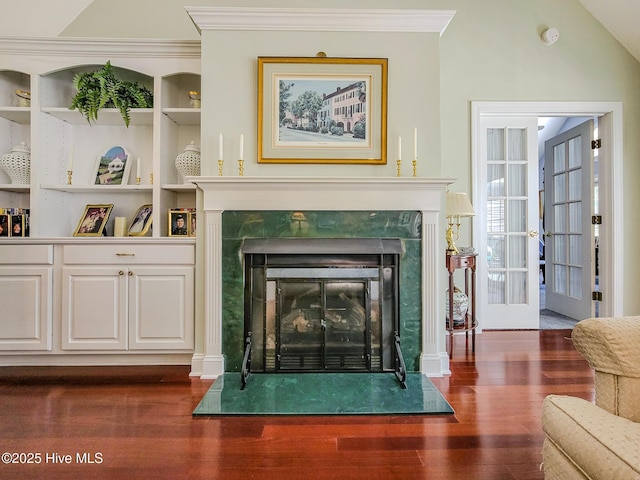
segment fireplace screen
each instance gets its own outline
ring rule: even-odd
[[[387,241],[386,249],[375,248],[376,253],[369,253],[367,247],[371,248],[371,240],[358,240],[359,253],[325,253],[329,244],[329,250],[354,249],[354,241],[307,239],[287,241],[278,240],[278,247],[267,248],[263,240],[259,245],[245,240],[245,333],[252,338],[251,357],[251,370],[264,372],[303,371],[382,371],[394,369],[393,343],[397,325],[397,294],[399,253],[401,246],[400,241]],[[288,253],[277,253],[283,249]]]

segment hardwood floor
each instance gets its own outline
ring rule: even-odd
[[[0,367],[0,452],[26,454],[15,459],[41,463],[13,464],[0,463],[0,479],[225,479],[367,479],[540,479],[542,434],[540,420],[541,403],[546,394],[559,393],[593,399],[593,373],[572,346],[568,330],[539,331],[489,331],[477,336],[476,355],[464,350],[464,337],[455,337],[451,376],[432,380],[457,412],[451,416],[406,416],[258,417],[192,418],[191,413],[212,382],[188,378],[188,367],[92,367],[68,368]]]

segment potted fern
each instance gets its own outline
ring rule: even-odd
[[[124,81],[116,77],[114,70],[109,61],[101,69],[91,72],[85,72],[76,74],[73,79],[74,87],[78,90],[69,109],[76,109],[85,117],[90,124],[98,119],[98,113],[101,108],[118,108],[127,127],[130,123],[130,112],[132,108],[151,108],[153,104],[153,93],[143,85],[136,82]]]

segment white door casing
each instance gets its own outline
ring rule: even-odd
[[[600,227],[600,267],[599,284],[604,296],[599,308],[601,316],[623,316],[624,295],[623,258],[623,235],[613,235],[623,229],[624,208],[623,201],[623,127],[622,102],[471,102],[472,136],[472,183],[474,187],[472,195],[474,205],[480,205],[479,194],[483,184],[479,179],[481,129],[480,125],[483,118],[500,116],[504,117],[541,116],[599,116],[599,135],[602,140],[602,145],[599,151],[600,162],[599,177],[599,212],[603,217],[603,223]],[[480,323],[478,332],[487,327],[484,318],[486,318],[487,296],[486,290],[482,291],[479,283],[477,311]],[[480,239],[486,236],[485,226],[482,222],[477,214],[473,221],[473,239]],[[488,275],[485,263],[479,261],[478,278]],[[479,241],[475,240],[474,245],[479,249]]]

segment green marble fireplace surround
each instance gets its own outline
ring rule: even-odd
[[[419,371],[421,348],[421,311],[422,307],[421,286],[421,213],[417,211],[316,211],[228,211],[222,213],[222,349],[225,359],[225,372],[238,372],[241,368],[244,346],[244,293],[242,244],[245,239],[280,238],[390,238],[402,240],[404,251],[400,259],[399,301],[401,345],[408,371]]]

